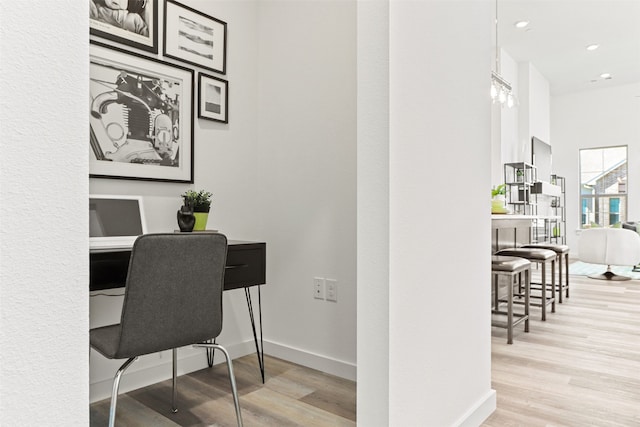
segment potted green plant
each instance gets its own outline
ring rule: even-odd
[[[506,188],[505,184],[501,184],[492,188],[491,193],[492,198],[491,205],[491,212],[499,214],[506,213],[507,211],[505,207],[505,200]]]
[[[192,190],[188,190],[181,195],[184,205],[188,210],[192,210],[195,217],[195,223],[193,229],[195,231],[200,231],[205,230],[212,201],[212,193],[204,190],[196,191]]]
[[[506,193],[506,188],[505,184],[501,184],[497,186],[492,188],[491,192],[492,198],[496,198],[496,196],[502,195],[503,197]]]

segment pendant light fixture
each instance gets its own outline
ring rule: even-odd
[[[516,105],[517,100],[511,84],[503,77],[500,74],[499,44],[498,31],[498,0],[495,0],[495,33],[496,37],[495,50],[495,69],[491,74],[491,85],[490,94],[493,103],[498,103],[502,106],[506,106],[510,108]]]

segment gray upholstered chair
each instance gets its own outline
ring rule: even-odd
[[[108,359],[128,359],[117,371],[114,379],[109,417],[109,427],[114,426],[119,382],[122,374],[139,356],[169,349],[173,349],[173,387],[172,410],[176,413],[176,349],[183,346],[194,345],[218,349],[226,356],[238,424],[242,426],[242,421],[232,364],[228,353],[224,348],[216,344],[206,342],[218,336],[222,328],[222,296],[228,239],[222,234],[196,233],[173,233],[169,234],[149,234],[138,237],[133,246],[126,284],[120,324],[96,328],[90,331],[90,345]]]

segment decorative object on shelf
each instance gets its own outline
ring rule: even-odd
[[[513,92],[512,85],[502,76],[500,74],[499,49],[498,26],[498,0],[495,0],[495,32],[496,36],[495,51],[495,69],[491,74],[491,85],[490,94],[493,103],[499,102],[502,106],[507,105],[507,107],[511,108],[517,105],[517,99],[515,93]]]
[[[491,213],[496,214],[502,214],[509,213],[505,205],[506,200],[505,198],[506,188],[505,184],[501,184],[491,189],[491,193],[492,197],[491,204]]]
[[[163,50],[164,56],[178,60],[222,74],[226,74],[226,45],[227,23],[210,16],[172,0],[165,0],[164,7],[164,45]]]
[[[228,81],[221,79],[201,73],[198,74],[198,118],[228,123]]]
[[[192,206],[183,205],[177,212],[177,221],[181,232],[192,232],[196,221]]]
[[[90,157],[89,169],[91,177],[133,179],[193,183],[193,96],[194,74],[193,70],[149,58],[130,55],[125,51],[92,41],[90,48]]]
[[[127,7],[121,8],[118,2],[99,0],[90,0],[90,34],[156,54],[158,53],[158,0],[129,0]]]
[[[195,223],[193,227],[193,231],[200,231],[205,230],[210,210],[212,193],[204,190],[196,191],[192,190],[188,190],[180,196],[183,198],[184,206],[191,207],[195,219]]]

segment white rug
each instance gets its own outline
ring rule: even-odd
[[[607,265],[591,264],[577,261],[569,265],[569,271],[570,275],[580,275],[584,276],[593,275],[604,273],[607,269]],[[612,266],[612,271],[616,274],[629,277],[635,280],[640,280],[640,271],[634,272],[632,266]]]

